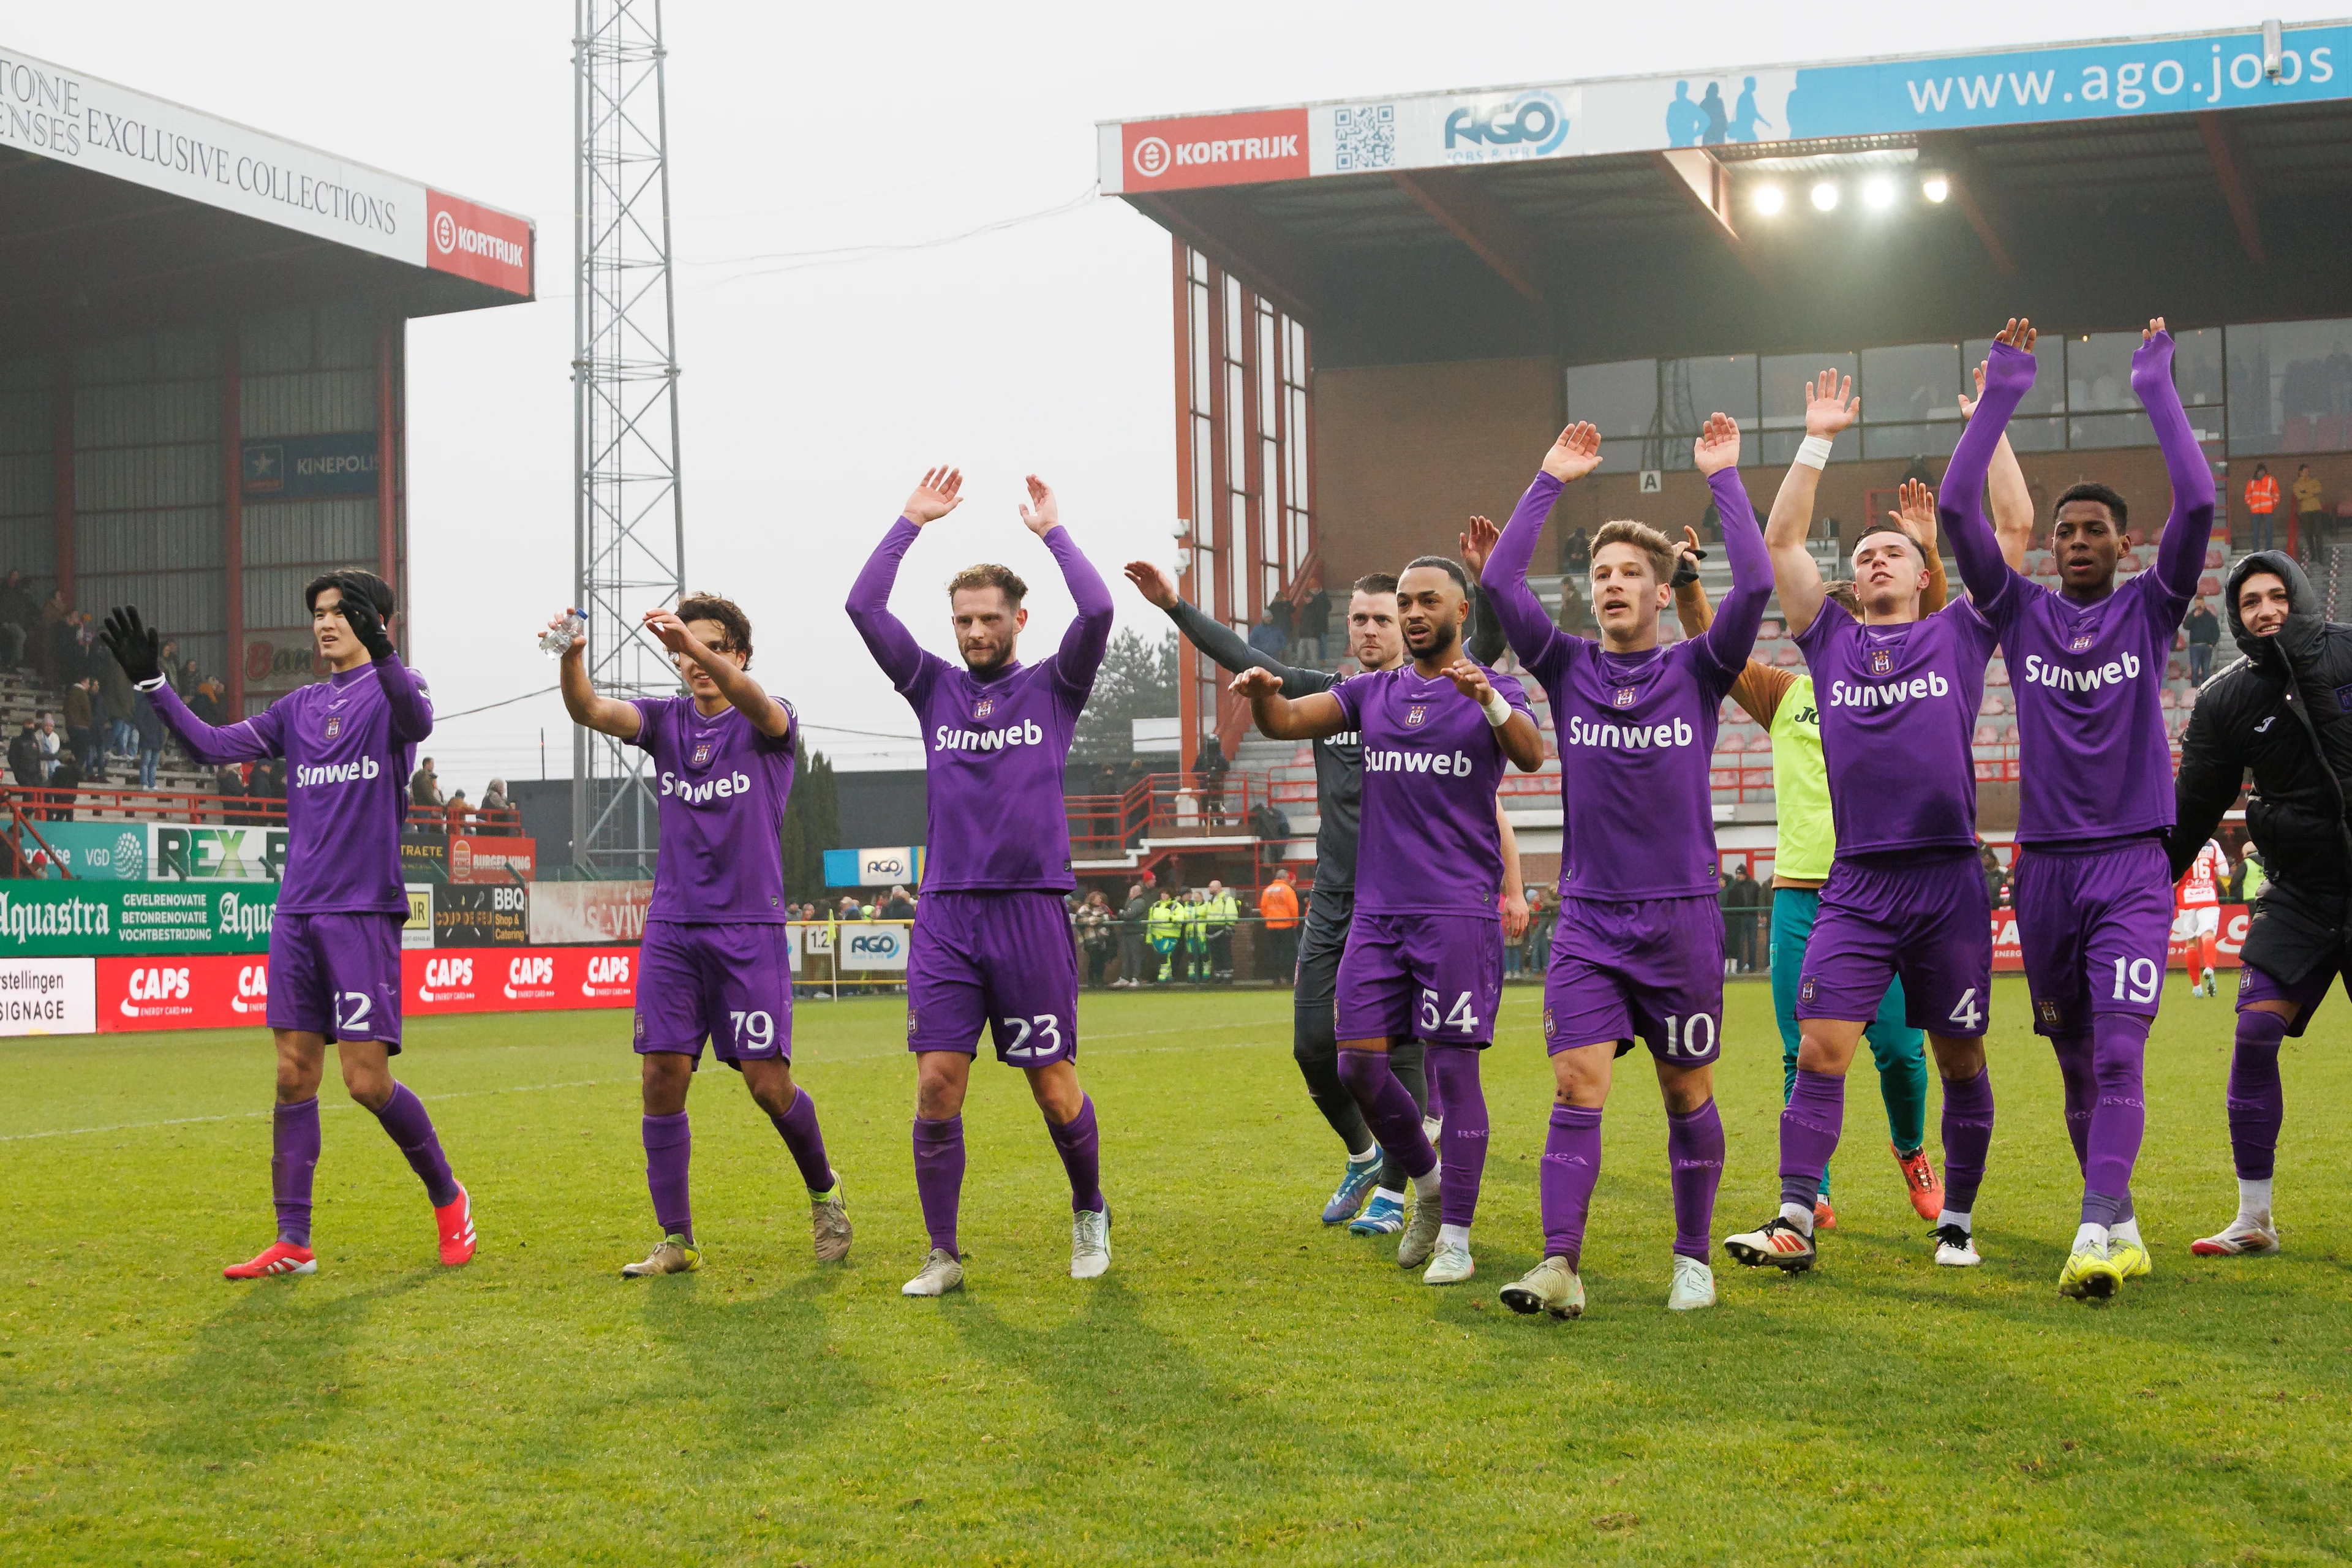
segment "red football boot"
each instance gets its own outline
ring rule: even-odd
[[[317,1266],[313,1250],[278,1240],[259,1255],[245,1263],[227,1266],[223,1269],[223,1278],[233,1280],[252,1279],[282,1275],[305,1275],[316,1273]]]
[[[1923,1147],[1907,1156],[1890,1143],[1890,1148],[1902,1173],[1907,1195],[1919,1218],[1932,1223],[1939,1218],[1943,1207],[1944,1187]]]
[[[471,1216],[469,1196],[461,1184],[457,1194],[450,1203],[435,1207],[435,1215],[438,1230],[440,1260],[445,1266],[457,1267],[469,1262],[477,1250],[477,1236]]]

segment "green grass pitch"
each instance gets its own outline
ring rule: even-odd
[[[2325,1563],[2352,1557],[2352,1226],[2336,1109],[2352,1089],[2343,999],[2284,1057],[2289,1114],[2278,1183],[2289,1250],[2277,1259],[2194,1260],[2186,1244],[2233,1211],[2222,1103],[2231,1005],[2190,998],[2176,976],[2149,1050],[2150,1126],[2136,1193],[2157,1271],[2101,1309],[2054,1293],[2078,1194],[2050,1055],[2029,1033],[2021,985],[1998,986],[1992,1061],[2000,1121],[1979,1220],[1984,1268],[1938,1271],[1895,1181],[1867,1061],[1854,1078],[1823,1266],[1795,1280],[1718,1262],[1720,1307],[1684,1317],[1664,1311],[1672,1226],[1658,1098],[1637,1058],[1621,1065],[1586,1260],[1591,1314],[1574,1324],[1511,1316],[1493,1292],[1536,1259],[1536,1169],[1549,1095],[1532,989],[1512,988],[1485,1069],[1494,1128],[1470,1286],[1434,1290],[1393,1265],[1393,1248],[1317,1224],[1339,1158],[1291,1064],[1286,994],[1088,995],[1080,1071],[1101,1112],[1116,1261],[1104,1281],[1069,1281],[1067,1186],[1017,1073],[982,1062],[968,1110],[967,1293],[931,1303],[897,1295],[924,1250],[908,1147],[912,1083],[895,999],[801,1005],[796,1048],[858,1227],[850,1265],[823,1271],[810,1260],[805,1205],[780,1142],[729,1072],[707,1071],[693,1100],[701,1274],[644,1283],[615,1277],[652,1242],[624,1012],[415,1020],[399,1069],[427,1102],[476,1206],[482,1252],[462,1271],[438,1268],[426,1203],[394,1147],[329,1078],[313,1279],[229,1285],[216,1270],[267,1243],[269,1047],[259,1031],[0,1044],[0,1148],[13,1255],[0,1273],[0,1560],[33,1563]],[[1719,1090],[1730,1142],[1717,1234],[1758,1223],[1774,1206],[1780,1050],[1761,984],[1731,989]]]

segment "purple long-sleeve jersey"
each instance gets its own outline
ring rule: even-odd
[[[770,737],[730,704],[713,716],[701,714],[691,697],[635,700],[641,725],[631,743],[646,752],[656,765],[660,849],[647,920],[677,923],[784,923],[792,917],[784,898],[780,835],[794,771],[793,732]],[[796,728],[797,719],[787,703],[783,708]]]
[[[2079,602],[2010,569],[1977,506],[1992,451],[2015,406],[2034,380],[2035,358],[2024,351],[1995,342],[1989,356],[1985,393],[1947,471],[1937,511],[1970,594],[1998,633],[2011,675],[2021,733],[2020,841],[2030,844],[2122,837],[2169,828],[2175,816],[2171,763],[2159,700],[2167,661],[2202,569],[2215,510],[2215,483],[2170,377],[2174,342],[2167,331],[2143,343],[2134,354],[2131,381],[2153,424],[2173,492],[2154,571],[2142,574],[2095,602]]]
[[[1733,468],[1708,479],[1721,518],[1734,584],[1706,632],[1699,637],[1629,655],[1560,632],[1527,584],[1527,572],[1540,530],[1562,488],[1559,479],[1540,473],[1524,494],[1485,567],[1481,581],[1516,653],[1549,696],[1561,762],[1563,813],[1560,896],[1618,900],[1713,894],[1717,866],[1709,770],[1722,699],[1746,665],[1773,585],[1769,562],[1748,493]]]
[[[433,728],[430,695],[424,679],[392,655],[289,693],[258,715],[218,728],[198,720],[166,683],[148,693],[160,716],[196,760],[211,765],[282,756],[286,762],[287,855],[277,910],[287,914],[378,912],[405,914],[408,908],[401,872],[400,838],[417,746]]]
[[[846,611],[875,658],[915,711],[928,752],[928,842],[922,886],[926,891],[1035,889],[1067,892],[1075,887],[1063,791],[1064,772],[1076,725],[1108,645],[1114,606],[1106,584],[1059,525],[1046,531],[1044,542],[1059,564],[1078,612],[1055,654],[1034,667],[1013,661],[982,675],[926,652],[887,606],[898,565],[920,531],[902,515],[886,535],[854,584]]]

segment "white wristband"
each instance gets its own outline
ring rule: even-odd
[[[1831,439],[1816,436],[1807,436],[1801,443],[1795,455],[1795,462],[1818,470],[1824,468],[1832,453],[1832,444]]]
[[[1499,729],[1507,723],[1513,712],[1507,700],[1498,693],[1491,690],[1482,706],[1486,721],[1491,727]]]
[[[152,692],[164,684],[164,677],[160,674],[148,679],[135,683],[135,689],[143,692]]]

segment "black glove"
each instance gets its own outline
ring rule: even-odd
[[[1676,565],[1669,585],[1676,589],[1698,580],[1701,573],[1697,562],[1703,555],[1703,552],[1696,554],[1678,553]]]
[[[157,679],[162,676],[160,652],[161,632],[144,626],[136,607],[121,606],[111,610],[99,637],[135,687]]]
[[[341,592],[340,611],[352,635],[374,659],[383,659],[394,654],[394,645],[372,600],[364,593],[344,587]]]

